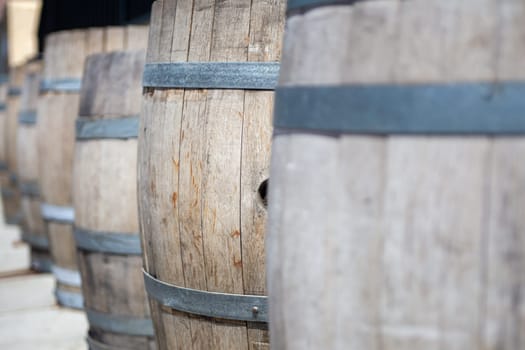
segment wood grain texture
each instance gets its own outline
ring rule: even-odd
[[[18,114],[20,110],[20,94],[8,94],[6,100],[6,106],[4,128],[4,133],[5,159],[7,167],[7,173],[4,177],[4,188],[11,193],[7,196],[3,196],[4,217],[7,221],[19,223],[19,218],[21,214],[20,199],[20,194],[18,188],[18,183],[16,178],[17,174],[17,142]],[[24,78],[24,66],[10,68],[8,88],[20,91]]]
[[[38,154],[38,145],[36,124],[26,124],[18,123],[16,131],[17,133],[16,155],[17,161],[17,173],[21,182],[26,182],[37,181],[38,177],[38,167],[39,163]],[[40,79],[41,62],[35,62],[30,64],[26,65],[25,78],[21,88],[22,90],[20,108],[20,112],[36,112],[37,108]]]
[[[75,212],[75,226],[92,231],[123,233],[138,235],[137,193],[136,187],[137,147],[137,139],[120,140],[116,139],[76,140],[73,170],[73,201]],[[141,82],[145,56],[145,41],[143,41],[143,50],[95,54],[86,59],[80,102],[79,113],[82,118],[90,120],[109,119],[139,115],[141,108]],[[143,282],[141,257],[77,250],[86,309],[122,317],[139,318],[149,318],[149,308]],[[105,345],[116,348],[135,349],[156,349],[153,337],[134,336],[109,332],[92,325],[88,336]],[[143,27],[134,27],[132,32],[135,37],[144,38],[148,30]]]
[[[18,123],[17,136],[17,171],[19,180],[19,184],[27,183],[34,184],[38,184],[39,173],[38,131],[37,133],[38,117],[35,124],[24,124]],[[20,107],[20,111],[25,112],[36,112],[37,110],[42,68],[42,61],[35,61],[25,65],[25,76],[22,88]],[[47,239],[47,229],[42,218],[40,210],[40,196],[27,195],[22,194],[21,201],[22,222],[21,225],[23,232],[31,235],[43,237]],[[31,255],[41,259],[45,257],[50,258],[48,249],[42,249],[38,247],[31,247],[32,253]]]
[[[144,94],[139,143],[139,211],[146,269],[159,279],[181,286],[202,290],[232,293],[265,295],[266,291],[264,268],[264,231],[266,212],[257,192],[260,183],[267,178],[270,143],[273,93],[236,90],[213,90],[147,89]],[[235,0],[226,2],[210,0],[180,1],[164,0],[153,3],[148,47],[147,62],[279,61],[284,18],[284,2]],[[159,349],[259,349],[269,342],[267,332],[259,327],[241,322],[208,319],[171,310],[151,301]]]
[[[524,345],[522,332],[525,316],[522,297],[524,260],[522,219],[524,168],[515,160],[523,151],[523,138],[393,136],[381,137],[276,130],[273,141],[267,246],[270,304],[270,327],[273,349],[369,349],[374,350],[459,349],[500,350],[521,349]],[[280,83],[286,86],[390,83],[405,84],[524,80],[524,70],[520,56],[525,53],[522,38],[525,6],[517,0],[419,1],[394,1],[378,0],[349,6],[323,7],[289,17],[284,43]]]
[[[64,206],[73,206],[73,168],[75,137],[75,121],[79,114],[80,98],[78,92],[46,92],[41,95],[38,108],[38,129],[40,165],[40,185],[43,201],[50,204]],[[129,45],[134,47],[144,40],[146,27],[127,27],[93,28],[52,33],[46,39],[46,49],[44,53],[44,61],[43,78],[51,80],[56,79],[82,79],[86,57],[91,54],[124,49]],[[72,232],[72,226],[61,223],[49,222],[48,227],[52,256],[55,264],[62,267],[77,270],[76,248]],[[113,105],[109,99],[103,98],[97,107],[104,108],[109,105],[113,108],[113,113],[121,113],[120,108],[137,108],[138,101],[131,101],[127,104]],[[101,212],[91,212],[91,216],[80,214],[82,219],[99,221],[95,224],[102,225],[100,222],[108,218],[113,219],[112,211]],[[118,77],[121,82],[129,85],[130,81],[123,82],[118,75],[123,72],[117,70],[110,72],[112,78]],[[113,208],[122,206],[117,197],[110,197]],[[127,196],[125,204],[133,208],[133,197]],[[106,151],[106,147],[95,146],[97,152]],[[100,185],[106,187],[108,181],[107,177]],[[126,154],[134,153],[125,146]],[[119,159],[119,167],[125,166],[123,161]],[[137,74],[135,66],[133,74]],[[94,192],[95,200],[99,200]],[[116,150],[110,147],[112,152]]]

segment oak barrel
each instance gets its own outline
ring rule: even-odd
[[[138,175],[140,228],[143,241],[146,287],[149,297],[159,349],[268,349],[264,253],[264,232],[266,210],[258,191],[264,186],[268,171],[273,100],[273,90],[276,84],[284,19],[284,3],[280,1],[243,0],[198,2],[165,0],[153,3],[147,59],[144,75],[144,92],[139,141]]]
[[[137,140],[141,102],[141,81],[145,58],[145,50],[92,55],[86,61],[80,101],[79,117],[77,124],[73,179],[73,200],[75,212],[75,225],[74,232],[77,246],[85,309],[90,325],[88,340],[92,349],[128,349],[132,350],[155,349],[153,328],[142,273],[142,261],[137,208],[136,168],[137,164]],[[144,28],[143,45],[145,49],[147,40],[147,28]]]
[[[5,221],[9,224],[18,225],[21,223],[22,215],[20,204],[20,195],[18,187],[17,164],[17,150],[16,152],[17,140],[18,114],[20,106],[20,101],[21,89],[24,77],[24,66],[10,68],[9,77],[9,83],[7,92],[7,96],[4,143],[6,159],[6,169],[2,170],[3,176],[3,180],[2,195]]]
[[[90,54],[120,50],[133,46],[136,40],[135,33],[142,30],[142,26],[95,28],[57,32],[47,36],[44,57],[44,66],[38,115],[39,120],[40,186],[42,197],[42,216],[47,221],[50,249],[53,261],[53,272],[57,280],[56,296],[59,304],[82,309],[81,280],[78,270],[76,251],[73,230],[74,212],[72,198],[72,173],[75,138],[75,121],[78,115],[81,80],[85,58]]]
[[[40,192],[38,184],[39,172],[39,159],[37,129],[37,108],[40,84],[42,62],[37,60],[25,64],[25,76],[22,86],[20,105],[18,117],[17,142],[17,163],[18,185],[20,191],[22,219],[21,223],[22,239],[31,246],[31,268],[37,271],[51,272],[51,259],[49,253],[49,243],[47,235],[47,228],[42,218],[40,210]]]
[[[7,163],[7,150],[6,152],[7,139],[6,141],[7,135],[6,131],[7,123],[7,99],[8,85],[9,79],[8,75],[0,75],[0,138],[1,136],[0,145],[0,188],[2,196],[2,200],[4,200],[4,196],[3,194],[7,188],[9,184],[9,177]],[[2,214],[4,221],[7,220],[6,211],[3,207]]]
[[[274,349],[404,349],[446,349],[515,350],[524,348],[525,307],[523,270],[525,266],[525,163],[516,160],[525,156],[525,64],[523,58],[525,51],[525,2],[517,0],[412,1],[346,1],[334,6],[333,2],[289,0],[280,79],[276,92],[267,243],[271,337]]]

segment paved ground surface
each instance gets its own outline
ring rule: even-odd
[[[0,349],[5,350],[86,350],[85,337],[88,325],[83,312],[63,308],[56,306],[53,294],[54,282],[52,275],[48,274],[36,274],[29,271],[29,249],[19,238],[20,234],[18,228],[14,226],[6,226],[1,215],[2,211],[0,202]]]

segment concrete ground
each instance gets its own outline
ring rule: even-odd
[[[85,338],[88,326],[87,321],[83,312],[63,308],[56,305],[53,294],[54,280],[51,274],[37,274],[29,271],[29,249],[27,245],[20,241],[20,233],[17,227],[5,225],[2,215],[2,210],[0,202],[0,349],[11,350],[83,350],[87,349]]]

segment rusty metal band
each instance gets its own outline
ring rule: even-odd
[[[185,63],[164,63],[146,64],[143,76],[143,87],[158,88],[213,89],[274,90],[277,83],[279,72],[279,63],[273,62],[189,62]]]
[[[40,235],[36,235],[32,233],[24,232],[21,236],[22,240],[27,243],[31,246],[36,248],[43,249],[45,250],[49,248],[49,240],[44,236]]]
[[[154,336],[153,322],[148,318],[139,318],[128,316],[105,313],[85,308],[85,309],[90,326],[93,327],[99,328],[105,331],[122,334],[137,336]]]
[[[81,293],[74,292],[63,290],[58,287],[55,290],[55,296],[59,304],[68,307],[76,309],[83,309],[84,305],[84,301],[83,297]]]
[[[108,119],[101,119],[93,120],[85,118],[78,118],[76,122],[76,141],[99,139],[123,139],[136,138],[138,137],[139,123],[139,116],[129,116],[125,117]]]
[[[37,112],[33,110],[29,110],[25,111],[21,111],[18,116],[18,120],[19,124],[33,125],[36,124],[37,118]]]
[[[25,196],[33,197],[37,197],[40,196],[40,192],[38,183],[35,181],[27,181],[25,182],[20,182],[19,185],[20,193]]]
[[[74,234],[77,248],[88,251],[126,255],[141,255],[142,253],[140,238],[139,233],[128,233],[106,232],[83,229],[84,228],[74,227]]]
[[[65,268],[57,266],[58,265],[53,265],[51,269],[53,274],[57,281],[65,285],[76,287],[81,287],[81,277],[79,271]]]
[[[46,203],[41,203],[41,212],[43,219],[48,221],[52,221],[69,224],[74,222],[74,208],[67,206],[63,206],[53,205]]]
[[[277,88],[274,112],[274,125],[277,131],[285,129],[346,134],[363,134],[386,135],[394,134],[415,135],[525,135],[525,82],[515,82],[483,83],[474,83],[391,85],[387,84],[368,85],[316,86],[285,86]]]
[[[80,92],[82,83],[81,79],[75,78],[65,78],[61,79],[52,79],[42,80],[40,84],[40,93],[51,92],[69,92],[73,93],[76,92]]]
[[[179,311],[197,315],[206,316],[216,318],[264,323],[268,322],[268,304],[266,296],[260,296],[211,292],[181,287],[170,284],[159,280],[143,270],[145,285],[148,295],[163,305]]]

